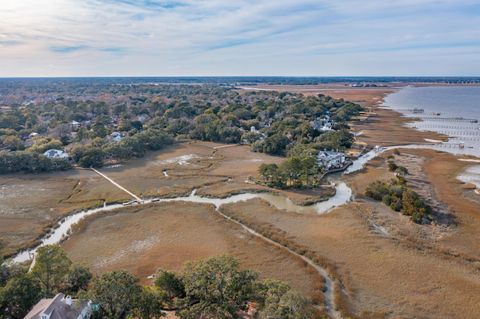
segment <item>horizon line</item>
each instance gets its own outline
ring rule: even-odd
[[[105,75],[77,76],[71,75],[73,76],[0,76],[0,79],[47,79],[76,78],[480,78],[480,75]]]

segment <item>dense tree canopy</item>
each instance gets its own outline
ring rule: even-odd
[[[185,297],[182,301],[182,309],[178,312],[182,318],[189,319],[195,319],[200,317],[213,318],[229,318],[236,317],[238,312],[246,309],[248,301],[254,300],[256,274],[250,271],[240,270],[238,262],[234,259],[226,256],[222,256],[199,262],[187,264],[186,268],[183,274],[182,278],[185,288]]]
[[[109,319],[114,319],[125,318],[129,313],[133,311],[136,303],[142,291],[142,289],[138,282],[138,279],[126,271],[114,271],[102,275],[94,280],[89,291],[89,296],[92,300],[94,302],[100,306],[102,315]]]
[[[43,295],[51,297],[52,296],[59,291],[59,288],[68,274],[72,263],[64,251],[59,246],[53,245],[47,245],[38,248],[34,265],[31,272],[32,277],[40,284]]]
[[[0,149],[10,152],[8,169],[0,169],[0,173],[22,171],[33,172],[66,169],[67,165],[44,164],[41,168],[32,169],[20,164],[29,153],[41,154],[48,149],[61,149],[67,151],[75,163],[85,167],[100,166],[106,162],[126,160],[135,157],[143,157],[147,151],[158,149],[172,143],[175,137],[186,137],[194,139],[227,143],[251,143],[253,150],[274,155],[285,155],[290,148],[298,144],[310,144],[325,148],[343,149],[351,145],[353,138],[348,132],[347,121],[361,110],[360,106],[343,100],[338,100],[322,95],[306,97],[300,94],[269,92],[240,92],[231,88],[214,85],[108,85],[98,86],[62,85],[51,88],[33,87],[31,93],[41,102],[22,105],[23,101],[17,104],[12,102],[7,106],[11,109],[0,113]],[[329,132],[316,129],[312,124],[315,120],[327,117],[334,119],[334,131]],[[121,141],[110,136],[114,133],[121,136]],[[23,150],[28,154],[16,153]],[[31,133],[39,134],[32,138]]]
[[[9,318],[22,319],[39,300],[43,295],[42,290],[38,282],[32,278],[32,276],[26,274],[22,274],[9,280],[4,288],[0,288],[0,318],[9,319]]]

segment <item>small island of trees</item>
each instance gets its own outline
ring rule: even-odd
[[[432,211],[431,207],[415,192],[406,186],[403,178],[399,176],[389,182],[385,182],[377,181],[372,183],[366,188],[365,195],[375,200],[380,201],[391,208],[392,210],[400,212],[404,215],[409,216],[413,222],[421,224],[425,223],[429,223],[433,220],[431,215]]]

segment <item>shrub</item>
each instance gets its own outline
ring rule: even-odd
[[[378,181],[371,183],[366,190],[365,195],[377,201],[382,201],[385,205],[389,206],[392,210],[401,212],[405,215],[410,217],[415,223],[423,223],[431,220],[431,207],[415,192],[405,186],[404,179],[403,177],[399,177],[395,180],[393,180],[389,183]]]

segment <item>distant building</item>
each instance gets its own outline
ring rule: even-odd
[[[38,136],[39,134],[35,132],[31,132],[33,133],[30,133],[28,137],[30,138],[34,138]]]
[[[326,117],[318,118],[310,122],[311,127],[316,130],[321,131],[331,131],[333,128],[333,123],[328,115],[324,116]]]
[[[110,134],[110,139],[115,142],[120,142],[123,138],[121,133],[119,132],[114,132]]]
[[[142,123],[142,124],[149,120],[150,118],[150,116],[146,114],[142,114],[138,116],[137,117],[136,119]]]
[[[54,149],[50,149],[42,154],[50,158],[68,158],[68,154],[62,150]]]
[[[70,122],[70,126],[72,131],[76,131],[80,128],[81,124],[81,123],[78,122],[74,120]]]
[[[317,156],[317,162],[320,166],[324,167],[328,170],[332,169],[341,168],[346,165],[346,159],[345,154],[340,152],[323,150],[324,151],[319,151],[318,155]]]
[[[88,319],[91,317],[92,309],[91,300],[86,300],[74,299],[59,292],[54,298],[44,299],[40,300],[24,318],[25,319]]]

